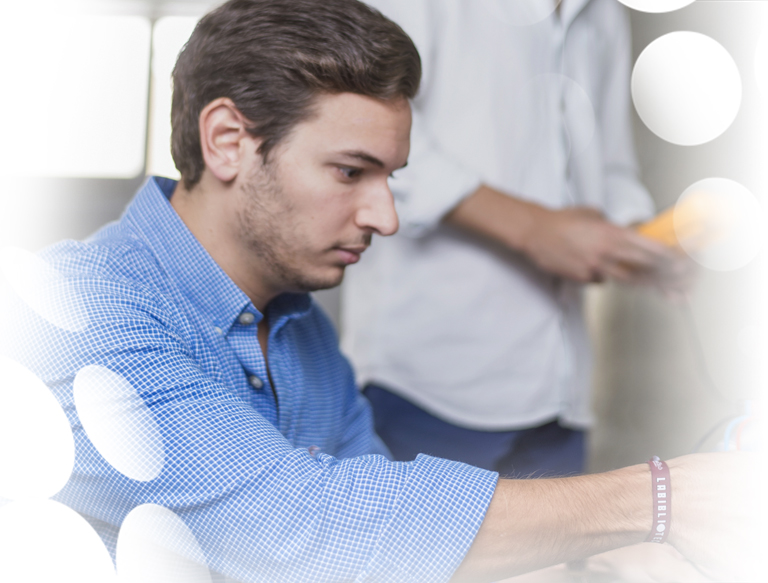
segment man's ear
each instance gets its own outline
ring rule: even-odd
[[[244,147],[257,148],[259,143],[246,131],[247,120],[229,98],[218,98],[210,103],[201,111],[199,119],[199,126],[202,154],[206,166],[215,177],[223,182],[228,183],[235,179],[241,171],[245,162]]]

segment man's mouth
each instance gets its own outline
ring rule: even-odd
[[[354,246],[340,246],[333,249],[339,256],[342,262],[347,265],[353,264],[358,262],[362,253],[367,249],[368,245],[358,245]]]

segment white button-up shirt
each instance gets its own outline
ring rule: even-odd
[[[638,180],[629,112],[630,35],[626,10],[615,0],[564,0],[560,13],[552,12],[537,22],[524,7],[542,7],[542,0],[374,0],[370,3],[402,25],[419,47],[424,67],[423,86],[415,101],[410,164],[392,179],[402,231],[388,239],[377,239],[360,264],[348,269],[343,291],[342,346],[357,368],[360,382],[380,383],[447,421],[470,428],[500,430],[526,427],[557,417],[569,426],[584,427],[591,423],[589,396],[591,357],[583,319],[580,287],[538,270],[522,256],[440,222],[443,216],[482,183],[553,209],[580,204],[598,208],[615,223],[626,224],[652,216],[652,201]]]

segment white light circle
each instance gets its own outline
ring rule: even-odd
[[[19,583],[25,582],[78,583],[116,583],[115,572],[110,555],[96,532],[78,513],[59,503],[49,500],[15,501],[0,508],[0,581]]]
[[[631,82],[632,97],[638,114],[647,127],[661,138],[674,144],[688,146],[699,145],[715,139],[729,128],[739,111],[742,95],[742,85],[737,65],[724,47],[708,36],[699,33],[680,31],[662,36],[647,46],[640,55],[634,67]]]
[[[10,284],[16,294],[38,315],[59,328],[73,332],[83,331],[89,324],[89,314],[81,298],[70,282],[40,257],[23,249],[8,247],[0,250],[0,272]]]
[[[675,232],[680,245],[692,259],[704,267],[716,271],[732,271],[748,265],[765,246],[766,238],[766,226],[765,213],[759,202],[751,192],[742,185],[732,180],[721,178],[709,178],[695,183],[686,189],[678,200],[673,216]]]
[[[77,375],[74,382],[74,398],[79,418],[88,436],[96,449],[114,468],[129,478],[140,481],[154,480],[162,471],[165,460],[165,452],[159,427],[152,413],[132,385],[120,375],[103,366],[94,365],[83,368]]]
[[[74,440],[68,420],[56,399],[45,384],[33,373],[13,360],[0,356],[0,497],[13,500],[32,498],[45,499],[57,493],[69,480],[74,466],[75,454]]]
[[[635,10],[648,13],[664,13],[677,10],[693,3],[696,0],[618,0],[624,5]]]
[[[491,13],[494,17],[499,19],[504,22],[513,26],[529,26],[537,23],[551,16],[562,0],[473,0]]]
[[[755,72],[757,83],[763,99],[764,106],[765,108],[765,101],[768,101],[768,34],[764,34],[759,40],[756,47],[755,60]]]
[[[121,583],[211,583],[211,577],[205,556],[194,535],[182,520],[171,511],[158,505],[146,504],[133,509],[125,519],[121,527],[117,544],[116,557],[117,569]]]
[[[541,116],[550,116],[553,106],[562,112],[566,143],[567,155],[575,156],[584,151],[590,144],[594,138],[596,127],[596,117],[594,107],[590,98],[584,88],[572,79],[564,75],[555,73],[536,75],[524,87],[526,102],[532,108],[544,108],[541,112]]]

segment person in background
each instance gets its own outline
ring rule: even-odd
[[[616,0],[565,0],[559,4],[530,0],[373,0],[369,2],[404,27],[423,55],[424,81],[413,105],[412,151],[407,168],[396,172],[391,183],[401,223],[400,233],[374,246],[364,263],[350,270],[342,290],[342,349],[351,359],[374,411],[376,429],[397,459],[410,460],[423,451],[512,475],[567,475],[584,471],[585,431],[593,421],[590,409],[591,355],[582,311],[584,283],[612,280],[633,284],[653,282],[673,289],[683,261],[675,252],[634,232],[630,225],[653,216],[653,203],[638,179],[629,111],[630,32],[626,11]]]

